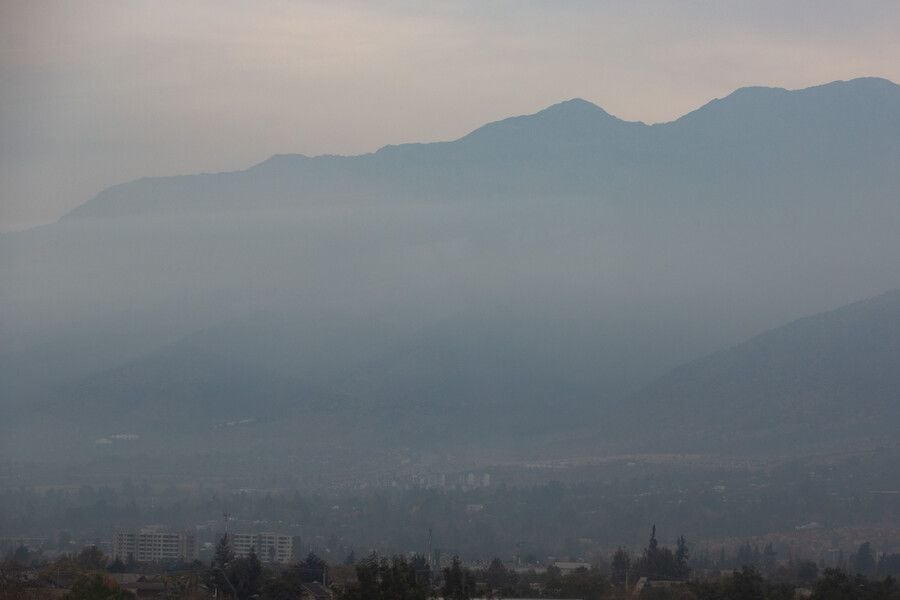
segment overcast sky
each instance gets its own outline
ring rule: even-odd
[[[109,185],[143,176],[240,169],[280,152],[360,154],[390,143],[452,139],[490,120],[533,111],[567,98],[584,97],[625,120],[667,121],[746,84],[795,88],[862,76],[882,76],[900,82],[900,2],[824,0],[595,1],[348,2],[328,1],[80,1],[4,0],[0,4],[0,230],[12,230],[54,220]]]

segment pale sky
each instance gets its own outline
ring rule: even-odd
[[[3,0],[0,4],[0,232],[52,221],[109,185],[141,177],[246,168],[276,153],[353,154],[373,151],[384,144],[453,139],[488,121],[535,111],[566,98],[584,97],[625,120],[667,121],[747,84],[796,88],[863,76],[881,76],[900,83],[900,2],[827,0],[498,1],[435,2],[394,0],[389,2],[181,0],[81,0],[77,1]]]

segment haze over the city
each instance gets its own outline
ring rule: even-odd
[[[0,8],[0,599],[345,600],[528,598],[583,600],[900,600],[900,62],[900,4],[888,2],[287,2],[4,2]]]

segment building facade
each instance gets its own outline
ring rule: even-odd
[[[229,534],[229,539],[232,549],[237,557],[244,557],[248,555],[252,547],[261,562],[288,564],[293,560],[293,536],[269,532],[262,533],[241,533]]]
[[[151,526],[135,530],[119,530],[115,532],[113,540],[113,559],[119,559],[124,562],[131,560],[144,563],[153,562],[188,561],[197,558],[196,538],[192,532],[178,532],[155,526]]]

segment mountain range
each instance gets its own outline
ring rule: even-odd
[[[622,121],[583,99],[569,100],[532,114],[488,124],[453,142],[389,146],[361,157],[278,155],[244,171],[143,179],[107,189],[54,224],[0,237],[0,390],[5,454],[11,457],[90,457],[111,434],[138,435],[142,452],[234,451],[219,432],[236,427],[273,452],[327,452],[329,444],[365,453],[376,447],[461,448],[477,443],[531,456],[561,439],[602,448],[655,447],[740,452],[786,440],[813,442],[825,430],[836,446],[884,436],[897,422],[898,294],[876,295],[900,286],[900,86],[872,77],[793,91],[746,87],[672,122],[652,125]],[[794,321],[866,297],[875,299],[819,316]]]

